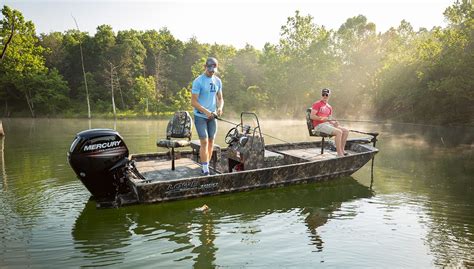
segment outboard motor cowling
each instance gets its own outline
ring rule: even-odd
[[[77,134],[71,145],[68,155],[68,159],[71,166],[78,177],[95,198],[114,199],[117,194],[126,192],[129,190],[125,180],[126,172],[129,161],[128,157],[129,151],[122,138],[117,131],[110,129],[90,129]]]

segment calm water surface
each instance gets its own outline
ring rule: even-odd
[[[225,195],[159,204],[131,206],[117,209],[97,210],[87,191],[76,177],[67,162],[66,153],[76,133],[87,128],[116,128],[123,136],[131,153],[156,152],[155,139],[164,137],[166,121],[114,121],[93,120],[3,119],[3,125],[7,136],[1,140],[0,207],[0,268],[57,268],[80,267],[146,268],[195,267],[199,268],[220,267],[337,267],[341,268],[362,267],[474,267],[474,189],[473,128],[452,128],[398,125],[351,125],[353,129],[381,132],[380,139],[377,145],[380,151],[375,160],[374,179],[371,183],[370,163],[352,176],[327,182]],[[304,121],[280,121],[262,120],[262,131],[285,140],[294,142],[316,139],[308,137]],[[223,137],[231,125],[220,123],[217,142],[224,146]],[[204,214],[193,209],[206,204],[212,209]],[[266,143],[281,142],[267,137]]]

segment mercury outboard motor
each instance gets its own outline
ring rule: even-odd
[[[122,138],[117,131],[109,129],[93,129],[84,131],[78,133],[71,145],[68,155],[68,159],[71,166],[78,177],[94,197],[100,199],[113,199],[117,194],[129,191],[125,178],[129,164],[129,158],[128,160],[129,151]]]

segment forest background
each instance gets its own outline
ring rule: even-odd
[[[226,116],[236,116],[242,111],[252,111],[271,118],[304,118],[304,110],[319,98],[321,88],[331,88],[333,92],[331,102],[338,118],[452,125],[474,125],[474,10],[470,0],[455,1],[443,14],[448,26],[414,30],[409,22],[404,21],[382,33],[376,31],[376,26],[363,15],[349,18],[336,30],[327,29],[324,25],[315,25],[312,17],[296,11],[281,28],[279,42],[275,44],[266,43],[262,51],[248,45],[241,49],[226,45],[199,43],[196,37],[185,41],[177,40],[167,28],[143,31],[129,30],[115,32],[110,25],[99,25],[94,36],[76,29],[60,32],[36,34],[34,22],[26,20],[19,11],[3,6],[0,25],[0,115],[7,117],[113,117],[113,110],[120,117],[153,117],[170,114],[178,110],[190,110],[191,82],[202,72],[205,59],[211,55],[219,60],[219,76],[223,82]]]

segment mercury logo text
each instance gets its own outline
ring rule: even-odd
[[[87,151],[100,149],[104,149],[114,147],[120,146],[118,145],[123,141],[110,141],[112,142],[108,142],[96,144],[88,145],[84,147],[84,151]]]

